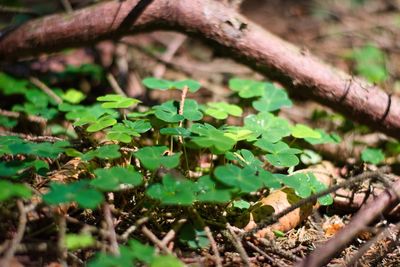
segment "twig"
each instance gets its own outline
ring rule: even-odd
[[[10,246],[10,247],[6,252],[3,258],[2,263],[5,266],[9,266],[11,260],[14,256],[14,255],[17,250],[18,246],[21,242],[23,238],[26,227],[27,221],[27,216],[25,208],[23,203],[22,200],[17,200],[17,206],[20,213],[19,222],[16,234],[12,240]]]
[[[25,14],[40,15],[37,12],[31,9],[27,8],[18,7],[10,6],[0,5],[0,13],[14,13]]]
[[[65,141],[65,139],[57,137],[51,136],[33,136],[25,134],[12,132],[8,131],[1,131],[0,134],[0,136],[17,136],[28,141],[39,142],[50,142],[52,143],[60,141]]]
[[[63,101],[60,97],[53,92],[51,88],[48,87],[48,86],[38,79],[34,77],[30,77],[29,80],[29,81],[40,89],[49,96],[58,104],[62,103]]]
[[[276,246],[276,244],[271,240],[269,240],[265,238],[259,238],[258,240],[265,246],[266,246],[268,250],[272,251],[272,252],[281,256],[285,258],[295,262],[301,260],[300,258],[292,254],[290,251],[284,250]]]
[[[0,109],[0,115],[7,117],[15,118],[17,119],[22,118],[26,119],[25,118],[29,121],[34,122],[40,124],[45,124],[47,121],[48,120],[44,118],[39,116],[31,115],[26,115],[22,113],[16,112]]]
[[[222,262],[218,248],[216,243],[214,239],[211,231],[209,227],[205,225],[204,230],[210,242],[210,244],[214,254],[215,264],[218,267],[222,267]]]
[[[64,8],[67,13],[72,13],[73,11],[72,5],[71,4],[69,0],[60,0],[62,5],[63,5]]]
[[[108,203],[104,203],[103,208],[104,217],[107,227],[108,236],[110,243],[110,252],[115,255],[119,255],[120,254],[119,247],[113,221],[111,211],[110,206]]]
[[[131,233],[133,233],[139,226],[148,221],[148,217],[143,217],[136,221],[135,224],[126,229],[124,233],[121,236],[122,239],[127,241]]]
[[[112,88],[116,93],[125,97],[127,96],[120,86],[119,85],[114,76],[110,73],[108,73],[106,77],[110,84]]]
[[[187,219],[184,218],[179,220],[178,221],[175,226],[174,224],[173,230],[172,228],[164,237],[161,241],[163,245],[167,246],[170,241],[174,238],[175,238],[176,234],[182,226],[183,224],[187,222]]]
[[[395,191],[400,192],[400,178],[389,188],[388,188],[377,197],[376,200],[367,204],[359,211],[356,214],[347,226],[340,231],[331,239],[324,244],[318,247],[305,259],[296,265],[299,267],[308,267],[321,266],[329,262],[332,257],[338,253],[363,229],[385,210],[400,202]]]
[[[184,109],[185,100],[187,95],[188,90],[188,86],[184,86],[182,90],[181,97],[181,99],[178,113],[179,115],[183,115]],[[178,136],[180,143],[183,143],[183,139],[181,135]],[[182,127],[183,123],[183,121],[182,119],[179,123],[179,127]]]
[[[390,232],[389,228],[384,228],[386,229],[383,229],[371,239],[366,242],[362,247],[358,249],[357,253],[349,260],[346,262],[346,266],[356,266],[356,264],[362,257],[371,247],[373,244],[386,237]],[[398,227],[399,226],[395,227],[398,228]]]
[[[272,266],[281,267],[288,266],[285,264],[281,263],[275,259],[270,256],[259,248],[249,241],[246,241],[247,245],[251,247],[254,250],[259,253],[267,259],[268,259]]]
[[[67,252],[68,252],[65,244],[66,226],[66,215],[62,214],[60,214],[57,219],[58,219],[58,224],[59,228],[58,231],[58,235],[57,248],[58,256],[62,265],[66,265],[67,256],[68,256]]]
[[[172,59],[175,54],[181,46],[185,41],[187,36],[179,34],[171,41],[167,47],[167,50],[161,56],[161,57],[165,62],[169,63]],[[166,70],[166,65],[164,64],[160,64],[156,65],[153,72],[153,76],[157,78],[161,78],[164,74]]]
[[[226,230],[222,232],[230,241],[232,243],[239,254],[244,264],[244,266],[248,266],[247,267],[251,266],[249,257],[246,252],[242,244],[240,239],[234,232],[232,227],[231,227],[228,222],[227,227],[228,230]]]
[[[155,236],[153,232],[149,230],[146,226],[143,226],[142,229],[142,233],[151,241],[161,249],[164,253],[171,254],[171,251]]]
[[[389,171],[391,169],[388,167],[382,167],[377,171],[369,172],[365,172],[349,179],[342,183],[333,186],[325,190],[321,191],[306,198],[300,200],[291,206],[285,209],[278,213],[273,215],[262,221],[254,228],[252,230],[245,234],[247,236],[255,234],[256,232],[265,227],[278,221],[282,217],[308,203],[316,201],[319,198],[323,196],[334,192],[341,188],[351,185],[363,180],[368,179],[380,177],[384,173]]]

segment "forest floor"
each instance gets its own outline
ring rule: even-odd
[[[188,266],[217,266],[220,259],[223,266],[292,266],[346,227],[365,200],[372,201],[388,186],[381,181],[366,180],[336,193],[333,205],[317,207],[305,217],[299,215],[285,224],[292,225],[275,231],[262,241],[250,237],[237,241],[247,223],[239,223],[223,231],[220,224],[227,222],[218,218],[223,212],[198,206],[196,211],[178,208],[167,211],[156,207],[151,214],[140,211],[126,203],[121,207],[108,206],[101,211],[83,211],[74,204],[59,206],[56,212],[35,199],[16,206],[15,202],[0,202],[0,255],[6,255],[13,241],[19,242],[14,249],[10,266],[82,266],[93,255],[93,251],[105,251],[113,244],[109,234],[114,233],[122,244],[131,230],[135,238],[152,245],[164,254],[173,254]],[[76,88],[88,95],[86,102],[94,102],[96,98],[119,88],[84,75],[77,67],[83,64],[100,66],[115,78],[127,96],[139,99],[150,105],[172,99],[179,99],[180,94],[174,91],[162,92],[146,90],[140,81],[145,77],[152,76],[175,80],[191,78],[200,82],[204,87],[192,97],[201,103],[225,100],[230,93],[226,83],[233,77],[260,80],[266,79],[262,75],[226,57],[226,53],[202,41],[173,32],[154,32],[125,37],[119,42],[105,41],[88,48],[76,49],[24,62],[1,66],[0,70],[16,77],[37,77],[48,82],[55,88]],[[284,39],[306,50],[343,71],[365,77],[377,83],[391,95],[400,96],[400,1],[314,0],[246,0],[239,9],[244,15]],[[323,160],[318,167],[329,173],[329,185],[341,183],[364,172],[375,172],[388,167],[391,177],[400,176],[400,142],[350,121],[325,107],[292,94],[293,108],[280,110],[280,115],[294,124],[299,123],[337,133],[341,136],[342,142],[336,145],[319,145],[314,148]],[[400,266],[400,212],[395,210],[381,215],[331,260],[328,266]],[[63,156],[54,161],[49,160],[52,169],[45,175],[36,175],[29,182],[39,195],[46,192],[49,180],[65,183],[80,176],[80,162],[72,162]],[[192,248],[176,239],[183,222],[174,221],[174,216],[182,216],[186,212],[202,217],[213,233],[197,237],[209,240],[212,246]],[[60,226],[74,232],[89,232],[100,238],[94,249],[84,249],[60,255],[63,246],[58,243]],[[63,138],[25,121],[12,128],[0,126],[0,135],[16,135],[28,140],[38,140],[44,135],[50,143],[50,137]],[[383,150],[386,158],[377,165],[360,161],[362,152],[367,146]],[[21,99],[7,96],[0,103],[2,115]],[[229,222],[239,222],[246,212],[239,208],[229,215]],[[112,212],[114,231],[110,230],[102,219],[102,213]],[[20,240],[15,241],[22,223],[30,231]],[[200,158],[198,164],[210,169],[214,163],[208,158]],[[260,191],[247,199],[253,204],[263,195]],[[60,77],[68,69],[77,75],[71,78]],[[67,219],[61,223],[55,214],[68,214]],[[23,208],[27,211],[26,222],[21,222]],[[2,162],[10,161],[10,156],[1,154]],[[117,203],[127,201],[118,195]],[[238,124],[235,118],[230,118],[230,123]],[[214,247],[220,252],[217,260]],[[95,138],[100,139],[105,135],[98,134]],[[351,196],[340,198],[340,193]],[[175,265],[152,265],[155,266],[179,266]],[[102,235],[102,230],[111,232]],[[92,266],[112,266],[97,264]]]

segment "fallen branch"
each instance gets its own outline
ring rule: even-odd
[[[114,0],[95,5],[67,14],[57,14],[30,21],[3,35],[0,39],[0,60],[12,60],[59,50],[68,47],[80,46],[106,39],[113,39],[136,32],[160,29],[178,30],[199,35],[220,45],[231,52],[234,57],[263,72],[269,77],[278,81],[294,92],[324,104],[354,120],[397,138],[400,138],[400,98],[389,95],[377,86],[372,85],[361,79],[355,78],[320,61],[305,50],[300,49],[272,34],[246,19],[234,9],[213,0],[183,0],[179,1],[169,0],[127,0],[122,2]]]
[[[397,195],[400,190],[400,179],[393,184],[391,188],[388,188],[383,192],[379,196],[376,200],[364,206],[352,219],[349,224],[340,231],[331,239],[324,244],[318,247],[306,258],[297,265],[299,267],[311,267],[322,266],[326,264],[350,242],[357,236],[360,231],[364,229],[383,212],[390,209],[399,202]]]

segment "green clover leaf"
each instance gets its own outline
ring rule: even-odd
[[[231,197],[230,190],[221,186],[220,186],[208,175],[199,178],[196,182],[194,188],[197,201],[201,202],[214,203],[225,203],[230,201]]]
[[[11,154],[15,155],[19,154],[32,155],[39,157],[45,157],[53,159],[58,158],[59,154],[63,153],[70,144],[68,141],[58,141],[54,143],[45,142],[41,143],[35,143],[26,141],[22,141],[22,142],[18,140],[14,143],[9,143],[7,146],[7,151]],[[0,146],[0,154],[2,148]]]
[[[318,131],[314,130],[307,126],[303,124],[297,124],[291,129],[292,131],[292,136],[296,138],[304,138],[302,139],[309,138],[318,139],[322,138],[321,134]]]
[[[61,97],[62,99],[70,103],[75,104],[79,103],[87,97],[82,93],[83,92],[72,88],[69,88]]]
[[[43,196],[44,201],[52,205],[74,202],[78,203],[80,207],[93,209],[97,207],[104,199],[103,195],[95,189],[91,188],[89,184],[89,180],[79,180],[79,181],[72,183],[67,184],[51,183],[49,192]]]
[[[203,228],[197,228],[193,225],[187,223],[181,228],[179,236],[179,241],[193,249],[199,249],[207,247],[209,244],[209,240]]]
[[[299,163],[299,158],[295,155],[302,152],[301,150],[297,149],[290,148],[286,143],[280,141],[276,143],[272,143],[264,139],[260,139],[254,143],[254,145],[270,153],[265,156],[268,161],[273,165],[277,167],[288,167],[295,166]]]
[[[110,115],[106,115],[99,118],[90,117],[91,120],[87,122],[90,124],[87,129],[88,132],[96,132],[108,127],[112,126],[117,123],[117,120],[115,119]]]
[[[377,47],[372,44],[368,44],[363,47],[358,49],[355,49],[351,56],[355,60],[356,64],[356,71],[361,75],[368,79],[372,83],[378,83],[382,82],[388,78],[388,72],[386,68],[386,64],[385,53]]]
[[[271,113],[267,112],[261,112],[256,115],[251,115],[247,116],[244,120],[244,128],[249,130],[254,133],[253,137],[248,138],[249,141],[256,138],[260,136],[265,139],[271,142],[276,142],[280,140],[285,136],[289,136],[291,132],[289,124],[287,120],[275,116]]]
[[[197,90],[201,88],[201,86],[197,81],[188,79],[187,80],[175,81],[176,82],[163,79],[160,79],[152,77],[148,77],[144,79],[143,78],[142,82],[145,86],[151,89],[165,90],[178,89],[182,90],[185,86],[187,86],[190,92],[196,92]]]
[[[142,134],[150,129],[151,129],[151,124],[147,121],[142,120],[138,120],[133,122],[129,120],[123,120],[123,125],[122,123],[118,123],[113,126],[107,133],[107,139],[112,140],[119,141],[125,143],[129,143],[132,141],[132,137],[139,137],[141,132]]]
[[[304,140],[313,145],[324,144],[332,143],[330,144],[337,144],[341,142],[341,140],[340,136],[334,133],[330,134],[326,133],[324,130],[320,129],[315,129],[314,131],[318,132],[320,134],[320,138],[316,138],[306,137]]]
[[[239,117],[242,115],[243,111],[239,106],[233,104],[229,104],[225,102],[211,102],[213,103],[208,103],[207,106],[204,111],[205,113],[206,114],[217,119],[225,119],[230,115],[234,116]]]
[[[217,129],[211,125],[206,123],[202,124],[194,123],[191,128],[191,132],[199,136],[192,136],[192,140],[197,146],[213,149],[215,153],[221,153],[230,150],[235,145],[236,141],[228,136],[222,131]]]
[[[381,163],[385,158],[385,156],[381,149],[367,148],[366,148],[362,151],[361,155],[361,159],[365,162],[371,163],[376,165],[377,164]]]
[[[236,160],[241,167],[245,167],[247,166],[255,170],[255,171],[263,169],[262,168],[263,163],[257,158],[254,155],[250,150],[244,149],[242,149],[235,152],[227,152],[225,153],[225,157],[229,160]]]
[[[179,110],[179,102],[171,100],[164,103],[160,105],[154,106],[153,108],[155,111],[155,116],[159,119],[166,122],[173,123],[178,122],[184,119],[183,115],[178,114]]]
[[[236,142],[248,139],[254,138],[254,133],[250,130],[243,127],[237,126],[228,126],[224,125],[222,128],[223,131],[225,136],[230,138],[234,140]]]
[[[0,177],[8,177],[17,178],[23,174],[24,172],[33,168],[39,174],[43,175],[49,170],[49,166],[47,162],[42,160],[37,160],[25,159],[27,160],[19,161],[18,160],[12,161],[0,161]]]
[[[262,187],[263,183],[262,179],[258,176],[257,177],[254,170],[248,167],[241,169],[240,167],[230,164],[223,166],[219,166],[215,169],[214,174],[218,181],[235,188],[243,192],[247,192],[247,193],[256,191]]]
[[[180,103],[176,101],[168,101],[160,105],[152,107],[155,111],[155,116],[159,119],[163,121],[173,123],[178,122],[185,119],[192,121],[200,120],[203,116],[199,109],[199,107],[196,101],[191,99],[186,99],[184,106],[182,115],[179,114],[179,107]]]
[[[101,190],[106,191],[113,191],[118,189],[120,185],[125,184],[133,186],[141,185],[142,181],[142,175],[136,171],[130,166],[125,168],[117,166],[106,169],[96,169],[94,172],[97,178],[91,181],[91,185]]]
[[[160,133],[164,135],[181,136],[185,137],[189,137],[191,135],[190,130],[187,129],[182,127],[176,127],[172,128],[164,128],[160,129]]]
[[[89,267],[108,267],[123,266],[121,267],[130,266],[135,266],[136,259],[137,260],[147,264],[151,264],[155,258],[155,251],[153,247],[146,245],[142,244],[136,240],[132,239],[128,241],[128,246],[120,245],[120,255],[117,256],[104,253],[105,252],[97,253],[96,256],[88,264]]]
[[[132,154],[139,159],[141,163],[146,169],[153,170],[160,168],[162,166],[169,169],[177,167],[179,165],[181,153],[176,153],[170,156],[164,156],[164,153],[169,149],[165,146],[149,146],[142,148]]]
[[[66,234],[65,239],[65,246],[66,246],[68,250],[72,251],[80,249],[89,247],[94,245],[96,240],[89,234]]]
[[[191,93],[195,92],[201,88],[201,84],[194,80],[187,79],[185,80],[177,81],[173,83],[173,86],[174,88],[182,90],[186,85]]]
[[[5,201],[13,197],[23,198],[27,198],[31,197],[32,193],[30,189],[24,185],[22,184],[17,184],[4,180],[0,180],[0,201]]]
[[[107,133],[107,138],[108,140],[117,141],[124,143],[129,143],[132,141],[132,137],[135,136],[140,136],[137,132],[133,131],[129,128],[125,126],[125,125],[121,123],[116,123]]]
[[[127,108],[131,107],[141,102],[142,101],[136,100],[138,99],[131,98],[116,94],[107,94],[109,95],[102,96],[97,98],[97,100],[101,102],[106,102],[101,105],[104,108],[118,109]]]
[[[300,172],[289,176],[281,174],[275,174],[274,176],[284,184],[289,187],[295,190],[296,195],[303,198],[309,197],[313,192],[314,194],[326,189],[328,187],[318,180],[313,173],[309,172],[305,173],[304,172]],[[319,198],[318,200],[321,205],[330,205],[334,202],[332,196],[329,194]]]
[[[79,157],[83,160],[85,161],[89,161],[94,158],[96,157],[102,159],[114,159],[118,158],[122,155],[119,151],[120,147],[119,146],[115,144],[110,144],[112,145],[106,145],[99,147],[94,150],[89,151],[86,153],[82,154],[74,155]]]
[[[278,110],[283,107],[291,107],[292,103],[287,94],[284,90],[276,88],[273,84],[267,82],[264,95],[259,99],[253,102],[252,104],[255,109],[259,111],[268,111],[266,112],[274,111]]]
[[[152,185],[147,189],[146,194],[152,198],[159,200],[162,204],[171,205],[191,205],[195,200],[195,196],[192,190],[193,184],[190,180],[180,179],[174,177],[170,174],[165,174],[162,179],[162,184],[157,183]]]
[[[250,98],[264,95],[264,91],[266,86],[266,83],[257,81],[234,78],[229,80],[229,88],[233,91],[234,91],[238,92],[240,97],[243,98]]]
[[[161,255],[156,257],[155,257],[150,266],[151,267],[185,267],[185,263],[184,265],[179,259],[172,255]]]

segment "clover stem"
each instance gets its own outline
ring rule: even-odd
[[[179,115],[183,115],[184,109],[184,105],[186,97],[188,90],[188,86],[184,86],[182,90],[181,97],[181,99],[179,109]],[[177,137],[179,138],[180,143],[183,143],[183,139],[182,136]],[[182,119],[179,123],[179,127],[182,127],[183,125],[183,121]]]
[[[183,152],[185,159],[187,171],[189,174],[190,169],[189,168],[189,162],[187,154],[186,145],[185,147],[184,143],[182,143],[183,151]]]

